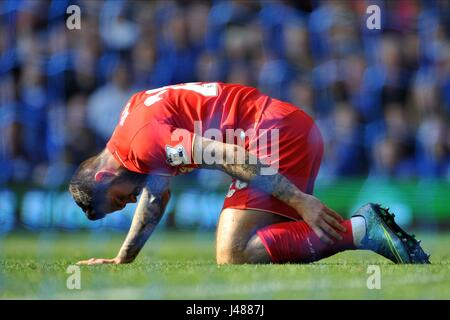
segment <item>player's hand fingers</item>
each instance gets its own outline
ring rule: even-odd
[[[342,236],[331,226],[324,220],[320,223],[320,225],[321,229],[328,235],[332,237],[337,240],[342,240]]]
[[[114,263],[113,259],[102,259],[93,258],[86,260],[82,260],[78,262],[77,261],[77,265],[92,265],[103,264]]]
[[[315,233],[319,238],[322,242],[332,245],[334,243],[325,233],[320,227],[313,226],[312,228]]]
[[[95,258],[90,258],[92,259],[85,260],[81,260],[76,263],[76,265],[87,265]]]
[[[335,229],[338,231],[342,232],[346,232],[346,228],[345,227],[341,225],[341,223],[332,216],[327,214],[324,215],[324,220]]]
[[[114,260],[112,259],[93,259],[93,261],[91,261],[91,265],[102,264],[110,264],[114,263]]]
[[[332,216],[337,220],[340,222],[343,222],[344,220],[344,218],[333,210],[327,207],[325,207],[325,209],[326,213],[327,213]]]

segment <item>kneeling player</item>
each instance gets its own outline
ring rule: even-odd
[[[428,257],[415,239],[399,228],[388,211],[375,204],[368,204],[359,209],[350,220],[345,220],[312,195],[315,179],[319,169],[323,152],[322,138],[313,120],[299,108],[264,95],[254,88],[220,83],[192,83],[164,87],[135,94],[126,105],[116,128],[105,149],[98,155],[83,162],[73,177],[69,188],[76,202],[91,220],[99,219],[112,212],[123,209],[128,202],[137,202],[137,196],[142,192],[130,230],[117,256],[112,259],[92,259],[78,262],[82,264],[128,263],[134,260],[160,220],[170,196],[169,177],[198,168],[222,170],[234,178],[225,200],[218,224],[216,257],[219,264],[236,263],[305,263],[319,260],[344,250],[369,249],[397,263],[429,263]]]

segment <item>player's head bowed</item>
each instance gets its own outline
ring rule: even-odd
[[[127,203],[135,202],[145,183],[146,179],[146,175],[135,173],[124,168],[115,166],[110,153],[106,149],[97,155],[92,157],[81,163],[79,167],[74,174],[69,185],[69,190],[78,206],[79,206],[90,220],[97,220],[105,217],[107,213],[123,209]]]

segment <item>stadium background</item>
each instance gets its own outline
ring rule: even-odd
[[[299,106],[317,119],[326,143],[326,153],[317,182],[316,193],[327,204],[346,216],[361,203],[374,200],[390,207],[397,213],[400,224],[433,231],[445,228],[450,218],[450,32],[450,1],[444,1],[210,1],[26,1],[0,0],[0,234],[18,230],[127,230],[134,208],[128,205],[125,214],[117,214],[96,222],[88,221],[66,191],[71,174],[80,162],[103,149],[125,103],[133,92],[181,82],[220,81],[254,86],[266,93]],[[202,170],[176,179],[173,184],[174,195],[162,224],[164,228],[213,230],[230,180],[220,173]],[[66,9],[71,3],[81,7],[81,30],[66,29]],[[371,3],[381,7],[381,30],[368,30],[366,8]]]

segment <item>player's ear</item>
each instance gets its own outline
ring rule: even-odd
[[[106,169],[102,169],[98,171],[97,171],[94,178],[96,182],[101,182],[113,177],[117,175],[113,172]]]

